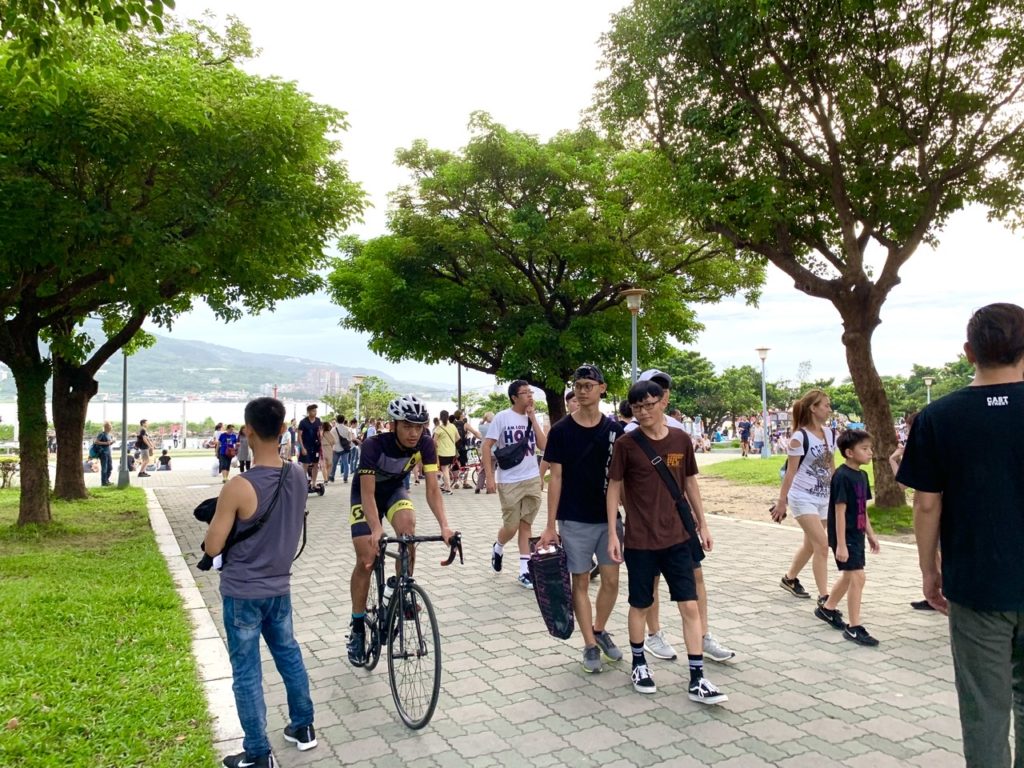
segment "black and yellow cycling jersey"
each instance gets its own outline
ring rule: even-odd
[[[353,538],[370,535],[370,527],[363,512],[360,477],[369,474],[375,477],[375,499],[378,512],[390,522],[399,510],[414,508],[403,482],[417,463],[422,462],[425,472],[436,472],[438,468],[436,450],[430,435],[424,433],[415,447],[407,448],[400,445],[394,432],[383,432],[368,438],[361,447],[360,462],[352,485],[350,523]]]

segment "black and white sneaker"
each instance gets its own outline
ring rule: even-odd
[[[690,700],[704,704],[716,704],[724,702],[728,700],[727,695],[723,693],[708,680],[702,676],[698,681],[691,683],[688,689],[688,693]]]
[[[879,641],[868,633],[868,631],[861,625],[856,626],[847,626],[843,633],[845,638],[860,645],[873,647],[878,645]]]
[[[361,632],[352,631],[348,638],[347,651],[349,661],[353,666],[362,667],[365,665],[365,653],[366,635],[365,631]]]
[[[631,677],[634,689],[638,692],[644,694],[652,694],[656,692],[656,686],[650,673],[648,666],[644,663],[633,667]]]
[[[780,584],[784,589],[788,591],[796,597],[801,598],[809,598],[810,595],[801,584],[798,578],[789,579],[784,575],[781,579]]]
[[[847,627],[846,622],[844,621],[842,612],[837,609],[832,610],[825,608],[823,605],[816,608],[814,612],[815,616],[829,624],[834,628],[838,630],[845,630]]]
[[[284,729],[284,737],[286,741],[296,744],[299,751],[305,751],[313,748],[317,746],[317,742],[314,727],[311,723],[310,725],[296,727],[288,726]]]
[[[264,755],[259,757],[250,757],[247,752],[243,752],[223,758],[222,764],[227,768],[274,768],[275,764],[271,754]]]
[[[492,555],[491,560],[492,568],[494,572],[500,572],[502,569],[503,559],[503,555],[496,552],[492,546]]]

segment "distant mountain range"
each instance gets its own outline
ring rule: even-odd
[[[378,370],[340,366],[332,363],[282,355],[246,352],[232,348],[200,341],[180,340],[154,333],[157,343],[128,357],[128,395],[131,400],[180,400],[187,397],[206,400],[241,399],[262,394],[271,394],[275,385],[280,397],[313,399],[347,389],[352,375],[377,376],[399,391],[419,393],[432,398],[440,398],[451,393],[451,389],[398,380]],[[115,354],[97,374],[101,392],[120,399],[122,388],[122,357]],[[5,400],[14,400],[13,380],[8,379],[2,389]],[[98,325],[85,329],[95,336],[99,336]]]

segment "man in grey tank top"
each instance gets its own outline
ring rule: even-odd
[[[310,697],[308,676],[293,632],[290,590],[290,570],[303,524],[307,490],[305,473],[297,465],[282,461],[278,453],[279,439],[286,429],[284,405],[274,398],[264,397],[250,401],[245,408],[245,428],[253,458],[252,469],[233,478],[223,487],[203,548],[212,557],[221,553],[233,526],[239,534],[256,525],[258,532],[232,546],[224,557],[220,588],[227,641],[233,673],[233,691],[244,735],[243,752],[223,758],[226,768],[272,768],[274,763],[266,731],[266,707],[263,694],[259,640],[262,634],[285,685],[289,707],[289,723],[283,737],[303,751],[316,747],[313,704]]]

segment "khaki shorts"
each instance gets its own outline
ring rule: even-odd
[[[507,529],[518,528],[520,522],[532,523],[539,510],[542,499],[540,477],[511,483],[502,483],[497,485],[499,500],[502,512],[503,527]]]

